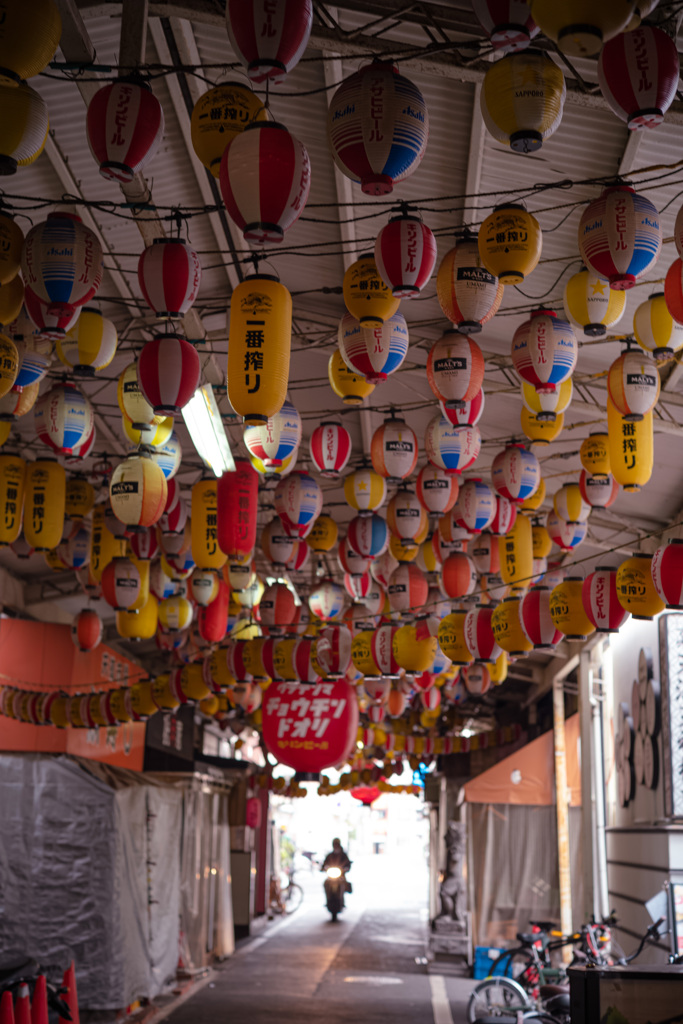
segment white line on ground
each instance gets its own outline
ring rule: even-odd
[[[254,939],[250,942],[238,949],[234,955],[241,956],[258,948],[270,940],[273,936],[297,921],[308,915],[311,911],[311,908],[307,908],[288,916],[281,920],[276,924],[268,928],[265,934]]]
[[[375,975],[366,975],[364,976],[346,976],[343,980],[347,983],[370,983],[374,985],[386,985],[403,984],[403,979],[389,976]]]
[[[454,1024],[452,1016],[444,978],[444,975],[429,975],[431,994],[432,1007],[434,1019],[434,1024]]]

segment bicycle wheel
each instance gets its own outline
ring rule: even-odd
[[[303,889],[299,884],[291,882],[283,893],[283,898],[285,906],[285,912],[289,914],[293,913],[301,904],[303,900]]]
[[[467,1021],[472,1024],[480,1017],[493,1016],[514,1013],[531,1009],[531,1003],[524,989],[516,982],[509,978],[501,976],[495,976],[479,982],[472,992],[467,1007]]]

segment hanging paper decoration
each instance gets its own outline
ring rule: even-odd
[[[217,480],[217,536],[219,547],[230,560],[245,558],[253,551],[256,541],[258,497],[258,477],[248,461],[244,459],[236,459],[234,471],[226,472]]]
[[[586,537],[587,525],[586,521],[572,522],[567,522],[553,510],[547,514],[546,528],[551,539],[562,551],[570,551],[579,546]]]
[[[189,628],[193,619],[193,610],[192,605],[188,599],[180,595],[173,595],[159,601],[158,610],[159,625],[166,633],[179,633]]]
[[[39,391],[39,382],[37,381],[27,386],[20,392],[11,390],[0,399],[0,422],[13,422],[30,411],[36,403]]]
[[[103,271],[103,256],[100,244],[96,236],[76,215],[59,212],[49,214],[46,220],[33,227],[26,236],[22,257],[22,272],[25,285],[30,288],[40,300],[48,304],[48,313],[57,316],[72,315],[78,307],[83,306],[94,297],[101,283]]]
[[[471,558],[463,552],[454,552],[445,559],[441,572],[441,588],[446,596],[452,600],[461,599],[473,593],[477,585],[478,578],[476,570]]]
[[[320,628],[317,635],[316,654],[316,659],[325,678],[338,678],[345,675],[351,663],[352,633],[345,625],[328,625]]]
[[[473,658],[465,641],[464,629],[467,612],[463,610],[457,610],[440,621],[437,635],[440,648],[446,657],[450,659],[455,666],[462,666],[472,664]]]
[[[14,392],[21,392],[25,388],[44,379],[51,365],[51,345],[49,341],[28,335],[22,338],[14,334],[14,342],[17,348],[19,363],[17,374],[13,387]],[[12,326],[10,324],[10,334]]]
[[[431,388],[437,399],[445,403],[447,407],[462,407],[473,400],[481,389],[485,370],[484,357],[478,345],[473,339],[454,330],[448,330],[434,345],[430,351],[427,362],[427,379]]]
[[[76,615],[71,627],[72,640],[79,651],[84,652],[89,652],[97,648],[101,642],[103,631],[103,623],[99,616],[93,609],[85,608]]]
[[[520,616],[521,612],[521,598],[517,596],[508,596],[493,611],[491,623],[495,639],[500,648],[508,654],[517,657],[523,656],[533,648],[533,644],[523,629]]]
[[[414,624],[406,624],[397,629],[393,637],[393,649],[395,658],[399,666],[406,672],[419,675],[428,672],[432,665],[438,649],[438,641],[436,635],[431,632],[431,628],[438,629],[437,621],[426,618],[421,618]],[[432,679],[428,678],[426,682],[433,685]]]
[[[172,431],[171,435],[164,443],[157,447],[150,450],[149,455],[152,460],[162,471],[167,481],[173,478],[176,474],[180,466],[182,459],[182,449],[179,438],[176,432]]]
[[[0,286],[4,286],[14,279],[20,270],[21,253],[24,241],[23,232],[10,213],[0,210]]]
[[[389,532],[387,522],[382,516],[373,513],[355,516],[348,525],[346,539],[349,547],[360,557],[366,559],[373,559],[383,554],[387,549],[389,541]]]
[[[232,138],[227,144],[221,160],[219,176],[220,189],[228,214],[241,231],[246,243],[262,245],[282,242],[285,233],[303,212],[310,191],[310,160],[305,146],[280,123],[273,121],[252,121],[243,131]]]
[[[657,209],[647,198],[625,184],[605,189],[600,197],[588,204],[581,217],[578,232],[579,249],[585,264],[596,274],[609,280],[611,288],[619,290],[632,288],[637,279],[649,271],[659,257],[662,243],[661,223]]]
[[[351,453],[351,438],[349,432],[338,422],[323,421],[312,433],[310,441],[310,452],[311,458],[317,469],[324,478],[337,479],[347,464]]]
[[[452,426],[447,419],[439,414],[430,421],[425,433],[425,449],[427,456],[432,464],[443,469],[448,473],[461,473],[471,466],[476,460],[480,452],[481,444],[481,436],[477,426]]]
[[[618,599],[616,579],[616,570],[609,567],[597,567],[595,571],[588,575],[583,584],[582,591],[583,606],[590,620],[598,633],[616,633],[630,619],[630,613],[622,607]],[[654,560],[653,562],[653,579],[654,577]]]
[[[477,239],[468,235],[457,243],[442,259],[437,276],[437,297],[444,315],[461,331],[467,334],[476,333],[493,317],[500,307],[504,290],[503,284],[483,266]]]
[[[391,609],[395,612],[418,612],[426,604],[429,587],[426,578],[417,566],[411,563],[403,563],[396,568],[391,577],[387,589],[387,594]]]
[[[550,649],[554,647],[561,641],[563,634],[556,626],[551,616],[550,609],[550,588],[543,586],[533,586],[522,599],[519,612],[522,629],[535,649]]]
[[[21,276],[17,275],[6,284],[0,287],[0,325],[8,330],[10,324],[17,319],[21,312],[25,294],[25,289]]]
[[[362,576],[367,572],[370,566],[371,559],[361,555],[349,544],[347,537],[341,543],[339,547],[338,558],[339,565],[343,572],[352,575]]]
[[[607,377],[608,393],[611,402],[628,423],[639,421],[654,408],[660,393],[660,380],[656,365],[650,356],[633,349],[627,348],[610,367]]]
[[[302,423],[300,415],[291,402],[285,401],[280,410],[262,423],[244,427],[244,442],[250,454],[262,461],[267,468],[280,466],[293,454],[298,450],[302,436]]]
[[[492,64],[484,75],[480,97],[481,114],[488,131],[496,141],[509,145],[513,152],[530,153],[540,149],[544,140],[552,136],[559,126],[566,96],[566,84],[561,70],[548,55],[537,51],[508,55]]]
[[[428,463],[420,470],[416,482],[416,490],[417,496],[424,509],[431,515],[441,516],[452,509],[457,499],[459,491],[459,484],[456,477],[437,466]]]
[[[484,410],[485,399],[483,387],[472,400],[464,403],[460,408],[449,408],[446,402],[440,401],[439,406],[444,417],[454,426],[473,426],[477,424],[481,418]]]
[[[160,547],[157,532],[154,527],[149,527],[132,532],[129,542],[132,553],[138,561],[150,561],[155,558],[159,551]],[[67,485],[67,515],[68,513],[68,505],[69,487],[70,481]]]
[[[477,664],[493,664],[501,654],[501,649],[496,642],[493,632],[491,623],[493,612],[493,608],[489,606],[479,605],[467,612],[464,623],[464,638],[468,649]]]
[[[531,413],[525,406],[520,413],[520,422],[522,430],[531,443],[530,448],[544,447],[559,436],[564,426],[564,415],[560,414],[552,421],[546,419],[542,420],[535,414]]]
[[[156,524],[163,514],[167,498],[167,487],[164,475],[147,454],[140,453],[131,455],[120,463],[114,471],[109,486],[111,507],[117,519],[131,529],[145,528]]]
[[[288,565],[289,570],[293,572],[301,572],[308,565],[310,557],[310,549],[304,538],[297,538],[294,547],[293,553]]]
[[[328,377],[332,391],[348,405],[360,405],[374,390],[375,384],[368,381],[363,377],[352,372],[345,363],[339,350],[335,349],[328,362]]]
[[[616,35],[603,46],[598,61],[598,79],[601,91],[614,113],[632,129],[653,128],[660,124],[676,96],[680,71],[678,51],[674,40],[663,29],[650,25],[642,25],[634,30]]]
[[[313,7],[311,0],[284,0],[275,6],[267,0],[228,0],[226,7],[226,22],[232,49],[246,68],[250,80],[257,84],[266,82],[278,85],[297,64],[305,51],[312,27]]]
[[[353,601],[362,601],[370,592],[374,583],[368,571],[362,575],[353,575],[345,572],[343,584],[346,592]]]
[[[354,687],[343,678],[324,682],[302,689],[302,683],[273,682],[265,695],[262,714],[263,741],[267,749],[280,763],[285,764],[297,771],[317,773],[327,768],[343,763],[355,749],[358,726],[358,703]],[[296,699],[301,692],[309,693],[313,699],[324,696],[324,706],[320,709],[318,718],[313,718],[304,706],[308,702]]]
[[[175,318],[183,316],[193,304],[197,296],[201,281],[201,266],[198,255],[186,241],[180,238],[158,238],[143,250],[139,258],[137,271],[139,284],[145,301],[159,318]]]
[[[260,540],[261,549],[266,558],[275,566],[285,566],[294,555],[294,537],[287,534],[279,516],[275,516],[262,530]]]
[[[105,368],[111,363],[116,353],[118,338],[116,329],[112,321],[102,315],[98,309],[91,307],[84,307],[76,323],[63,338],[57,339],[56,352],[61,362],[80,376],[91,376],[96,372]]]
[[[0,40],[0,81],[14,87],[23,80],[39,74],[47,65],[54,55],[60,40],[62,25],[59,9],[53,0],[35,0],[29,8],[20,4],[9,4],[4,15],[2,36]]]
[[[329,578],[321,582],[311,593],[309,599],[309,606],[312,613],[319,619],[329,621],[337,617],[342,610],[344,599],[344,592],[342,587]]]
[[[538,521],[534,521],[532,528],[532,537],[533,553],[534,559],[547,559],[551,552],[552,546],[552,541],[546,527]]]
[[[294,623],[297,610],[292,591],[285,584],[277,582],[266,588],[259,603],[259,612],[261,625],[267,629],[270,635],[276,635],[286,632],[288,627]]]
[[[191,504],[191,549],[193,561],[198,568],[204,570],[219,570],[226,564],[227,554],[223,552],[218,543],[218,482],[214,477],[198,480],[193,486]]]
[[[497,501],[496,496],[490,487],[480,479],[470,479],[461,486],[453,511],[453,517],[458,525],[464,528],[473,534],[479,533],[491,525],[497,513]]]
[[[19,354],[15,343],[6,335],[0,333],[0,397],[4,396],[11,390],[15,383],[18,374],[19,366]]]
[[[572,327],[567,321],[559,320],[553,311],[537,310],[515,331],[511,345],[511,354],[514,367],[521,378],[539,391],[553,391],[564,381],[568,379],[576,366],[578,346]]]
[[[147,83],[141,80],[120,79],[105,86],[96,92],[88,106],[86,121],[86,133],[90,150],[99,167],[100,173],[105,179],[124,184],[129,183],[153,158],[161,142],[164,131],[164,119],[162,107]]]
[[[348,311],[340,321],[338,332],[338,344],[341,355],[348,368],[354,373],[373,383],[384,380],[401,366],[408,350],[409,340],[408,328],[404,316],[398,311],[382,323],[363,327]]]
[[[361,512],[370,512],[375,511],[383,505],[386,499],[387,485],[384,475],[369,468],[364,467],[348,475],[344,481],[344,494],[346,502],[354,509]]]
[[[24,167],[32,164],[42,152],[46,141],[49,129],[48,109],[41,96],[24,82],[16,84],[0,84],[0,102],[4,115],[0,131],[0,176],[14,175],[18,166]]]
[[[399,563],[390,550],[386,550],[382,555],[376,557],[370,564],[370,571],[373,578],[386,591],[391,577],[396,568],[398,568]]]
[[[556,419],[562,415],[570,405],[573,393],[573,384],[570,376],[552,390],[537,390],[534,385],[523,381],[520,387],[522,399],[526,409],[535,416],[539,422],[545,422],[554,423]]]
[[[157,415],[173,416],[183,408],[191,399],[200,383],[201,369],[200,361],[195,347],[180,335],[174,334],[160,335],[144,344],[137,363],[138,381],[143,396]]]
[[[611,467],[609,447],[609,437],[607,433],[601,431],[592,433],[582,442],[580,449],[580,457],[583,468],[586,472],[595,476],[609,476],[611,472]]]
[[[539,485],[541,477],[540,465],[536,456],[521,445],[517,444],[508,446],[496,455],[492,464],[492,483],[498,494],[515,502],[521,503],[534,494]]]
[[[374,252],[376,264],[382,280],[391,289],[394,296],[401,298],[411,298],[418,294],[430,279],[433,273],[437,252],[436,241],[432,232],[422,221],[419,216],[404,214],[391,219],[380,231],[376,240]]]
[[[611,470],[615,480],[623,487],[626,492],[638,491],[648,482],[652,474],[654,459],[653,412],[647,412],[642,420],[635,422],[629,421],[622,416],[608,397],[607,406],[609,449]]]
[[[639,345],[647,352],[651,352],[656,359],[671,355],[683,348],[683,324],[679,324],[670,314],[664,292],[656,292],[637,307],[634,316],[634,335]]]
[[[533,543],[532,524],[530,518],[523,514],[518,514],[513,525],[508,533],[498,538],[500,569],[500,575],[503,582],[509,586],[528,583],[533,574]]]
[[[34,419],[36,431],[41,439],[60,454],[70,454],[92,432],[94,421],[94,413],[90,402],[82,392],[71,384],[64,383],[55,385],[38,400],[35,406]]]
[[[54,340],[63,336],[77,321],[81,311],[81,307],[76,307],[72,313],[61,313],[52,314],[48,312],[48,304],[42,301],[29,287],[25,285],[24,294],[24,303],[26,312],[40,339],[45,341]]]
[[[553,497],[553,506],[557,515],[571,525],[586,521],[590,515],[591,507],[583,498],[579,485],[575,483],[566,483],[560,487]]]
[[[323,497],[321,488],[313,476],[303,471],[296,471],[278,483],[274,496],[274,505],[286,532],[290,535],[305,538],[322,510]]]
[[[469,549],[470,556],[477,572],[481,575],[494,575],[500,572],[500,557],[498,539],[490,532],[484,532],[473,540],[473,544]]]
[[[104,568],[101,580],[103,597],[112,608],[117,611],[130,609],[139,599],[141,588],[141,579],[139,570],[133,561],[126,557],[114,557]]]
[[[574,0],[570,3],[559,4],[551,0],[530,0],[531,15],[542,32],[558,45],[559,49],[568,56],[583,57],[597,54],[605,42],[625,30],[634,12],[634,4],[629,0],[606,0],[598,5],[593,5],[587,0]]]
[[[397,482],[410,476],[415,468],[418,455],[418,442],[414,431],[401,419],[393,417],[384,422],[375,432],[371,440],[371,457],[373,468],[378,474],[391,482]]]
[[[142,608],[137,611],[120,611],[116,613],[116,628],[119,635],[123,638],[136,642],[153,639],[157,633],[158,623],[158,601],[154,594],[150,594]],[[147,714],[152,714],[157,707],[155,702]],[[131,690],[131,705],[133,702],[135,685]]]
[[[237,81],[222,83],[204,93],[196,102],[191,115],[191,143],[196,156],[215,178],[219,177],[221,159],[228,143],[250,123],[257,120],[264,120],[267,116],[262,101],[245,85]]]
[[[616,587],[618,600],[625,610],[630,612],[635,620],[651,619],[664,610],[666,606],[653,581],[653,555],[637,552],[620,564],[616,573]]]
[[[381,278],[373,254],[365,254],[349,266],[345,273],[343,283],[343,296],[348,313],[365,328],[374,328],[380,326],[397,312],[400,304],[400,299],[394,296]]]
[[[374,61],[347,78],[333,95],[328,109],[327,134],[334,161],[341,172],[352,180],[360,182],[363,193],[376,196],[390,193],[395,183],[402,181],[417,169],[426,149],[429,127],[428,112],[420,90],[389,62]]]
[[[117,387],[117,401],[122,414],[130,423],[134,430],[144,430],[151,426],[157,426],[163,422],[164,416],[155,414],[153,409],[142,393],[138,379],[137,363],[133,362],[128,365],[119,376]]]
[[[200,606],[197,618],[199,634],[204,641],[211,644],[220,643],[226,635],[228,627],[228,614],[230,595],[229,589],[223,581],[219,581],[217,595],[207,606]]]
[[[396,493],[389,502],[387,509],[387,524],[393,535],[400,540],[403,545],[410,547],[417,543],[416,539],[424,532],[427,525],[427,514],[421,504],[415,492],[402,487]]]
[[[602,337],[622,319],[626,306],[626,297],[622,292],[611,289],[605,279],[591,272],[585,266],[570,278],[565,286],[563,300],[564,311],[568,321],[588,337]]]
[[[20,456],[11,454],[0,454],[0,506],[3,510],[3,514],[0,518],[0,546],[12,545],[19,536],[21,531],[24,500],[24,491],[26,464]]]
[[[535,269],[541,256],[542,244],[541,228],[535,217],[527,212],[522,204],[506,204],[497,207],[482,223],[478,236],[478,246],[481,259],[486,269],[504,285],[518,285]]]
[[[230,307],[228,358],[228,397],[233,408],[249,424],[263,423],[280,411],[285,401],[288,384],[292,321],[292,300],[289,291],[276,278],[250,275],[233,290]]]
[[[670,539],[667,543],[659,547],[654,554],[651,569],[652,579],[659,598],[665,603],[667,608],[678,610],[683,609],[683,542],[679,539]]]
[[[579,484],[581,495],[584,501],[591,507],[605,508],[613,504],[619,492],[619,483],[610,475],[593,476],[584,469],[581,474]]]
[[[527,3],[522,0],[484,0],[472,0],[472,7],[477,18],[490,39],[494,49],[515,52],[521,51],[527,48],[530,41],[539,31],[532,18]]]
[[[123,432],[136,448],[142,445],[149,447],[156,448],[165,444],[171,436],[173,431],[174,421],[172,417],[166,417],[157,424],[151,424],[140,430],[136,430],[125,416],[121,416]]]
[[[338,527],[334,520],[328,515],[323,514],[318,517],[306,539],[306,543],[311,550],[319,552],[327,552],[331,550],[337,542],[338,536]]]

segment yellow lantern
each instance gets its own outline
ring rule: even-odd
[[[533,648],[533,644],[528,638],[523,630],[520,617],[521,599],[517,594],[506,598],[494,609],[491,620],[491,626],[496,641],[503,651],[514,656],[520,656],[525,654]]]
[[[360,673],[365,676],[380,676],[380,670],[375,661],[372,654],[372,639],[374,634],[372,630],[362,630],[352,639],[351,655],[353,664]]]
[[[17,275],[7,283],[0,287],[0,324],[7,325],[16,320],[20,313],[23,305],[24,297],[24,285],[21,277]],[[0,88],[0,95],[2,91]]]
[[[128,556],[138,570],[140,581],[140,587],[138,595],[134,603],[129,607],[129,611],[140,613],[147,603],[150,594],[151,561],[146,559],[137,559],[131,552]]]
[[[192,624],[193,612],[192,605],[188,599],[180,595],[173,595],[158,602],[158,619],[163,630],[170,633],[176,633],[188,628]]]
[[[567,640],[574,641],[583,641],[596,629],[587,615],[582,598],[583,582],[582,577],[567,577],[551,591],[549,602],[551,618],[556,628],[562,632]]]
[[[506,652],[503,650],[496,660],[493,665],[488,666],[489,674],[491,681],[493,685],[501,685],[506,679],[508,674],[509,660]]]
[[[555,387],[555,391],[539,393],[533,385],[523,381],[521,385],[521,394],[524,405],[528,411],[535,414],[541,420],[554,420],[556,416],[566,411],[571,402],[573,394],[573,387],[572,378],[571,376]]]
[[[61,540],[64,526],[66,490],[66,474],[64,468],[55,460],[41,459],[27,465],[26,469],[23,532],[27,543],[37,551],[45,551],[57,547]]]
[[[335,394],[343,400],[344,404],[353,405],[361,405],[364,399],[374,391],[375,384],[368,381],[363,377],[352,372],[345,363],[339,350],[335,349],[328,362],[328,376],[331,388]]]
[[[545,526],[539,523],[534,523],[532,527],[532,550],[534,559],[547,558],[552,550],[552,541]]]
[[[519,505],[519,511],[526,512],[538,510],[544,502],[546,495],[546,489],[545,480],[541,477],[537,491],[536,492]]]
[[[41,96],[23,81],[17,86],[0,84],[0,108],[3,112],[3,118],[0,124],[0,171],[3,175],[15,173],[18,166],[27,166],[33,163],[43,151],[49,129],[49,121],[47,107]],[[33,11],[33,4],[28,10]]]
[[[117,399],[122,415],[131,422],[132,426],[137,430],[142,430],[152,424],[159,424],[164,420],[164,416],[155,414],[153,408],[144,397],[139,386],[136,361],[126,367],[120,375],[117,384]]]
[[[24,500],[25,478],[26,464],[23,459],[16,455],[0,454],[0,546],[8,545],[14,542],[19,535],[21,529]]]
[[[0,211],[0,286],[7,284],[18,274],[24,237],[23,233],[11,215],[4,211]]]
[[[243,651],[243,660],[246,670],[258,681],[266,681],[270,680],[270,676],[263,662],[263,653],[265,645],[270,641],[265,637],[254,637],[245,643]]]
[[[141,429],[135,429],[130,421],[126,416],[122,416],[122,427],[125,435],[134,445],[147,445],[153,447],[159,447],[164,445],[170,437],[174,427],[174,420],[171,416],[163,418],[159,424],[147,425]]]
[[[134,641],[153,639],[157,630],[158,620],[158,602],[154,594],[149,593],[149,580],[147,586],[147,599],[138,610],[124,610],[116,612],[116,628],[118,633],[122,638]],[[136,565],[141,569],[143,562],[136,561]],[[149,578],[149,563],[147,563],[147,575]]]
[[[289,681],[293,681],[297,678],[293,663],[293,659],[294,649],[299,639],[296,635],[292,637],[285,637],[276,641],[274,647],[273,658],[274,670],[277,677],[282,680]]]
[[[211,680],[213,687],[222,690],[226,690],[236,685],[236,680],[228,668],[225,648],[219,647],[210,654],[205,660],[205,666],[207,677]]]
[[[90,559],[89,564],[90,572],[94,580],[99,584],[105,567],[113,558],[126,556],[126,543],[125,538],[116,538],[105,523],[105,505],[100,504],[95,506],[93,510],[90,546]]]
[[[204,714],[210,717],[215,716],[220,710],[220,701],[218,696],[214,694],[211,694],[199,701],[199,710]]]
[[[93,509],[95,500],[95,492],[93,487],[84,476],[76,476],[67,480],[66,489],[65,510],[68,517],[74,519],[82,519]]]
[[[421,635],[424,631],[424,636],[418,635],[418,626],[414,624],[407,624],[397,629],[392,642],[394,658],[400,667],[409,672],[418,674],[429,670],[434,661],[438,648],[438,641],[436,636],[432,636],[427,630],[420,626],[419,631]]]
[[[329,515],[322,514],[318,517],[313,526],[310,533],[306,536],[306,541],[311,550],[321,552],[328,552],[333,548],[338,538],[338,529],[337,525]]]
[[[533,548],[532,525],[530,518],[522,513],[518,513],[512,528],[506,535],[499,537],[499,550],[500,574],[503,582],[508,585],[528,583],[533,574]]]
[[[572,0],[560,3],[555,0],[529,0],[532,17],[543,33],[556,43],[561,51],[569,56],[582,57],[598,54],[605,42],[625,30],[633,15],[635,5],[633,0],[600,0],[599,4],[591,0]]]
[[[388,550],[398,562],[411,562],[416,559],[419,549],[418,545],[414,544],[410,546],[405,546],[400,538],[391,533],[389,540]]]
[[[579,453],[582,466],[590,476],[607,476],[611,475],[610,444],[608,434],[603,432],[592,433],[582,442]]]
[[[657,592],[652,576],[652,555],[641,553],[635,553],[618,567],[616,575],[616,589],[619,602],[624,609],[632,614],[634,619],[648,620],[665,610],[666,606]]]
[[[180,676],[180,688],[184,696],[189,700],[201,700],[209,696],[211,692],[210,687],[205,683],[203,672],[203,667],[201,663],[193,663],[183,667]]]
[[[247,424],[257,425],[267,422],[268,418],[279,412],[286,398],[289,377],[292,319],[292,300],[289,291],[274,277],[250,275],[233,290],[230,306],[227,384],[229,400],[236,413],[242,416]]]
[[[2,19],[2,32],[0,36],[0,81],[7,86],[15,86],[23,80],[39,74],[54,56],[61,37],[62,25],[59,10],[53,0],[31,0],[31,4],[11,3],[6,4]]]
[[[198,569],[221,569],[227,563],[227,556],[220,549],[217,538],[217,480],[213,478],[199,480],[192,488],[191,517],[192,557]]]
[[[156,713],[159,709],[153,695],[153,682],[150,680],[145,680],[132,685],[129,690],[130,704],[132,710],[139,719],[145,719]]]
[[[37,381],[32,384],[25,386],[21,392],[11,391],[0,399],[0,421],[12,422],[29,412],[35,404],[39,393],[40,382]]]
[[[173,684],[173,680],[174,673],[165,673],[156,677],[152,685],[152,692],[153,698],[156,704],[160,709],[173,710],[180,706],[181,701]]]
[[[348,312],[360,323],[361,327],[376,328],[390,318],[399,309],[401,299],[395,297],[380,275],[373,254],[365,254],[349,266],[344,276],[343,285],[343,297]]]
[[[674,320],[667,306],[664,293],[660,292],[652,295],[636,309],[634,316],[634,335],[639,344],[644,350],[653,354],[655,359],[673,354],[683,348],[683,325]]]
[[[67,568],[70,568],[65,560],[60,555],[59,548],[43,552],[45,561],[49,568],[53,571],[60,572]]]
[[[607,403],[609,451],[609,458],[612,474],[617,482],[622,485],[626,492],[638,491],[648,482],[652,474],[654,457],[653,411],[646,413],[641,421],[629,422],[622,416],[608,397]]]
[[[521,204],[507,204],[498,207],[485,219],[480,228],[478,238],[480,256],[485,267],[505,285],[518,285],[535,269],[541,256],[542,244],[542,235],[539,223]]]
[[[562,72],[547,54],[524,51],[510,54],[492,64],[484,76],[480,100],[481,112],[488,131],[497,141],[509,145],[514,152],[529,153],[540,149],[543,141],[554,133],[560,124],[566,93],[566,86]]]
[[[344,495],[347,502],[352,508],[358,511],[376,511],[384,502],[386,498],[387,488],[386,480],[369,467],[363,467],[348,475],[344,480]]]
[[[227,82],[216,86],[201,96],[196,103],[191,114],[191,137],[192,147],[197,157],[215,178],[219,177],[221,159],[228,144],[251,123],[269,119],[266,110],[260,99],[244,84],[237,82]]]
[[[13,386],[16,379],[19,367],[19,355],[15,343],[6,335],[0,333],[0,397],[6,395]]]
[[[0,447],[2,447],[8,439],[11,431],[11,424],[12,423],[0,420]]]
[[[111,477],[109,491],[111,508],[115,516],[120,522],[133,529],[155,525],[163,514],[167,499],[167,481],[162,470],[152,459],[145,450],[132,454],[117,465]]]
[[[437,559],[435,548],[430,538],[421,543],[417,554],[416,561],[420,569],[426,573],[438,573],[440,565]]]
[[[80,376],[91,376],[108,366],[112,362],[117,350],[118,338],[115,325],[96,308],[86,306],[82,310],[75,324],[62,339],[57,339],[55,348],[60,361]]]
[[[626,291],[610,289],[609,282],[583,267],[568,280],[564,292],[564,311],[570,323],[588,337],[602,337],[620,321],[626,308]]]
[[[473,656],[470,652],[465,641],[464,625],[467,614],[466,610],[457,610],[441,619],[438,630],[438,643],[444,655],[452,661],[454,665],[458,666],[470,665],[473,660]]]
[[[543,447],[557,439],[563,428],[565,415],[561,413],[552,420],[540,418],[537,414],[530,412],[525,406],[521,411],[521,424],[522,430],[528,439],[532,442],[531,447]]]

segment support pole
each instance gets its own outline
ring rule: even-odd
[[[593,915],[598,915],[598,901],[596,889],[595,828],[595,797],[593,781],[593,762],[596,755],[594,748],[592,689],[593,685],[590,651],[583,651],[580,656],[578,676],[581,753],[581,799],[584,900],[582,917],[587,920]]]
[[[556,678],[553,683],[554,746],[557,830],[558,848],[558,866],[561,920],[561,929],[564,934],[570,934],[572,930],[572,911],[569,832],[569,796],[567,780],[564,699],[562,680]],[[562,949],[563,962],[569,963],[572,955],[571,947],[567,946]]]

